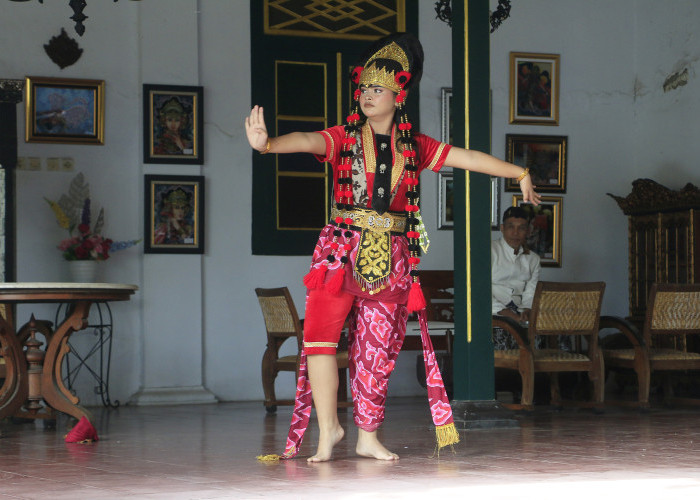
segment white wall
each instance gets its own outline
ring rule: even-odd
[[[206,255],[143,255],[141,247],[116,254],[105,264],[104,277],[109,281],[137,284],[142,288],[130,302],[112,305],[116,322],[111,383],[111,398],[123,401],[145,389],[203,385],[221,400],[261,399],[260,362],[265,343],[261,317],[253,287],[289,285],[299,309],[303,308],[304,291],[300,283],[310,257],[263,257],[250,255],[252,154],[244,136],[242,122],[250,106],[250,35],[248,2],[221,0],[150,0],[146,2],[88,2],[85,36],[75,35],[67,2],[1,2],[0,7],[0,78],[22,78],[26,75],[103,79],[106,83],[106,144],[101,147],[19,143],[19,156],[40,156],[44,161],[41,172],[20,171],[17,176],[18,280],[25,281],[66,280],[65,266],[54,245],[64,236],[41,197],[58,198],[75,174],[45,171],[45,158],[70,156],[90,182],[94,200],[107,210],[106,234],[115,239],[139,237],[143,231],[143,175],[150,173],[206,176]],[[493,154],[503,158],[506,133],[556,134],[569,136],[568,181],[564,199],[563,268],[545,270],[542,278],[556,280],[606,280],[605,313],[627,314],[626,219],[606,192],[626,195],[637,177],[651,177],[673,188],[698,180],[695,145],[690,135],[699,117],[695,66],[700,47],[692,29],[700,22],[700,11],[692,0],[673,0],[673,10],[651,0],[625,1],[523,0],[514,2],[510,17],[492,36]],[[205,166],[142,164],[141,85],[145,83],[200,85],[205,88]],[[510,50],[561,53],[560,125],[555,127],[508,125],[507,63]],[[440,87],[451,87],[450,29],[435,17],[434,2],[420,2],[420,35],[426,52],[426,65],[421,87],[421,131],[440,137]],[[437,176],[426,173],[422,179],[423,214],[432,242],[421,268],[451,268],[453,232],[436,230]],[[79,62],[62,70],[46,57],[42,46],[63,27],[85,50]],[[424,393],[415,380],[415,352],[402,353],[392,384],[392,395]],[[667,75],[688,66],[689,84],[667,93],[660,88]],[[292,376],[280,376],[279,395],[292,396]],[[91,390],[79,391],[86,404],[98,402]],[[35,307],[42,317],[53,318],[53,308]],[[502,194],[504,208],[511,194]],[[19,128],[24,128],[22,107]]]
[[[617,2],[590,0],[586,2],[542,0],[525,0],[513,3],[511,15],[491,37],[491,84],[493,91],[493,154],[504,159],[506,134],[568,135],[567,192],[563,196],[563,264],[561,268],[545,268],[541,277],[546,280],[603,280],[608,282],[602,312],[624,316],[628,313],[627,270],[627,218],[606,193],[625,196],[631,191],[633,179],[649,177],[673,189],[679,189],[688,182],[700,184],[700,172],[696,166],[698,143],[690,136],[697,125],[700,106],[695,68],[700,50],[700,44],[695,33],[700,14],[697,2],[682,0],[661,3],[650,0],[629,0]],[[552,53],[561,55],[560,126],[508,125],[508,61],[510,51]],[[690,78],[687,85],[664,94],[662,85],[669,74],[689,67]],[[504,208],[510,205],[512,193],[504,193],[501,200]],[[490,0],[493,10],[498,1]]]
[[[46,157],[73,157],[76,170],[84,173],[90,184],[93,203],[104,207],[106,214],[105,235],[117,240],[138,238],[142,233],[142,190],[140,132],[140,99],[138,2],[123,2],[87,8],[86,34],[80,39],[73,30],[72,13],[66,2],[26,3],[4,2],[0,6],[0,77],[18,79],[28,76],[98,79],[106,82],[105,126],[105,146],[24,143],[24,104],[18,104],[18,156],[23,157],[41,157],[42,171],[17,171],[17,279],[21,281],[64,281],[68,278],[67,267],[55,245],[67,235],[58,226],[43,197],[55,200],[66,191],[75,173],[46,171]],[[112,397],[123,401],[139,387],[142,374],[143,306],[142,294],[138,293],[130,302],[111,304],[118,325],[113,350],[111,389]],[[143,285],[141,277],[143,257],[140,249],[131,249],[114,255],[103,268],[103,278],[110,281]],[[72,38],[77,38],[83,53],[77,63],[62,70],[50,60],[42,46],[59,33],[62,26]],[[54,320],[54,308],[47,306],[20,307],[19,320],[26,320],[31,308],[39,317]],[[85,403],[92,403],[98,400],[89,383],[88,388],[79,392]]]

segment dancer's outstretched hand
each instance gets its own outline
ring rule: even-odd
[[[268,135],[264,119],[263,107],[256,105],[252,109],[250,115],[245,120],[245,128],[248,141],[252,148],[258,151],[264,151],[267,145]]]
[[[541,197],[541,195],[535,191],[535,187],[532,183],[531,177],[532,176],[528,175],[520,181],[520,188],[523,194],[523,201],[531,203],[534,205],[539,205]]]

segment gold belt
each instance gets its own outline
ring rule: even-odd
[[[406,218],[405,214],[401,214],[386,212],[380,215],[374,210],[362,208],[354,208],[351,210],[343,210],[333,206],[331,210],[331,220],[335,220],[335,218],[340,217],[344,219],[352,219],[351,226],[355,226],[360,229],[367,229],[375,232],[384,233],[390,232],[394,233],[403,234],[406,228]]]
[[[406,215],[387,212],[381,215],[374,210],[362,208],[353,208],[349,211],[332,207],[331,213],[332,221],[339,217],[345,220],[352,219],[351,223],[346,223],[350,228],[361,232],[356,258],[353,269],[354,280],[359,284],[363,291],[368,291],[370,295],[380,292],[388,285],[392,268],[391,260],[391,234],[404,234],[406,227]]]

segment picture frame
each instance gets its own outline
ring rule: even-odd
[[[491,215],[491,231],[500,230],[500,178],[492,176],[490,179],[490,187]]]
[[[529,203],[524,203],[522,195],[513,195],[512,206],[520,206],[528,213],[529,229],[527,240],[528,248],[538,254],[541,260],[541,267],[562,267],[562,220],[563,198],[559,196],[542,196],[540,204],[536,206]]]
[[[204,200],[205,189],[203,176],[165,175],[145,175],[144,253],[165,253],[204,254]]]
[[[203,165],[204,161],[203,134],[203,87],[168,85],[143,84],[144,163],[193,164]]]
[[[567,150],[568,136],[528,135],[506,134],[506,161],[525,168],[530,168],[529,172],[533,184],[539,192],[566,193]],[[519,185],[516,179],[508,178],[504,187],[506,191],[520,191]]]
[[[99,145],[104,145],[105,115],[105,80],[74,79],[26,76],[25,129],[25,141],[29,143],[45,143]]]
[[[452,171],[444,172],[442,170],[438,172],[438,230],[448,230],[454,228],[454,180]]]
[[[451,115],[452,88],[443,87],[441,90],[441,142],[452,144],[453,118]]]
[[[509,83],[510,124],[519,124],[559,125],[559,78],[560,54],[548,54],[517,52],[511,52],[509,62],[510,85]]]

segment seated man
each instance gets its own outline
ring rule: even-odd
[[[527,213],[520,207],[509,207],[504,213],[501,226],[502,238],[492,241],[491,248],[492,283],[492,314],[508,316],[521,322],[528,321],[531,306],[540,271],[540,258],[536,253],[529,250],[525,244],[529,229],[529,223]],[[517,344],[511,337],[497,328],[494,334],[494,344],[496,349],[508,349],[517,348]]]

